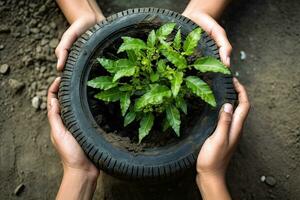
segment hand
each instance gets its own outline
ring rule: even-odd
[[[228,164],[238,142],[241,135],[242,128],[250,108],[250,106],[245,88],[239,82],[235,77],[233,80],[235,88],[238,94],[238,105],[234,112],[232,105],[228,103],[224,104],[221,110],[219,115],[219,119],[217,127],[213,134],[206,140],[202,147],[198,156],[197,163],[197,181],[199,188],[203,190],[206,186],[210,188],[217,188],[216,184],[222,188],[226,188],[225,183],[225,175]]]
[[[232,47],[228,40],[225,30],[209,15],[206,13],[199,10],[191,11],[186,10],[183,14],[186,17],[190,19],[199,25],[204,31],[208,33],[208,34],[216,43],[219,48],[219,52],[220,56],[222,62],[229,67],[230,65],[230,57],[232,49]]]
[[[48,95],[47,102],[48,117],[51,129],[51,140],[55,148],[59,154],[61,158],[64,170],[65,173],[69,173],[76,174],[80,173],[81,175],[84,174],[88,175],[92,177],[98,177],[99,171],[87,157],[75,139],[67,129],[64,125],[60,116],[60,112],[59,103],[57,98],[57,94],[59,87],[60,82],[60,78],[56,78],[50,87],[48,91]]]
[[[67,59],[68,53],[72,45],[78,37],[91,27],[97,23],[97,21],[100,21],[104,19],[104,17],[100,19],[95,16],[93,15],[95,14],[87,14],[75,20],[72,24],[63,35],[55,51],[56,56],[58,60],[57,63],[57,70],[59,71],[63,70],[65,63]]]

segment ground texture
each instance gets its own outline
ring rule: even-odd
[[[299,55],[300,49],[300,0],[285,0],[242,0],[232,2],[222,18],[221,23],[225,28],[233,46],[232,67],[238,77],[247,87],[252,105],[252,109],[245,127],[244,134],[229,167],[228,176],[228,183],[234,199],[300,199],[300,63]],[[62,174],[61,166],[57,155],[52,147],[49,137],[49,128],[46,117],[45,104],[46,89],[56,75],[54,49],[64,31],[68,26],[62,14],[53,1],[34,1],[0,0],[0,119],[0,199],[53,199],[58,189]],[[166,183],[164,187],[123,182],[102,173],[94,199],[193,199],[198,195],[191,184],[191,189],[187,189],[188,182],[193,180],[187,178],[175,184]],[[149,1],[129,0],[101,0],[99,3],[107,15],[129,8],[150,6],[167,8],[181,13],[187,2],[178,0],[153,0]],[[21,184],[26,187],[17,197],[14,193],[15,188]],[[241,50],[246,53],[246,59],[242,60],[240,54]],[[156,192],[158,187],[164,188]]]

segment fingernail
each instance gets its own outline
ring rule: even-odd
[[[238,79],[234,77],[233,78],[233,82],[237,83],[238,81]]]
[[[232,114],[231,113],[233,112],[233,108],[231,104],[229,103],[225,103],[227,104],[224,104],[223,108],[224,112]]]
[[[227,55],[226,60],[227,66],[230,66],[230,57],[228,56]]]

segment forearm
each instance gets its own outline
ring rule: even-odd
[[[72,23],[80,18],[84,17],[89,18],[89,20],[96,22],[101,20],[105,18],[104,17],[100,9],[95,1],[96,0],[56,0],[59,6],[66,18],[69,23],[72,24]]]
[[[85,200],[92,199],[96,187],[97,181],[97,175],[92,173],[82,173],[81,171],[65,170],[62,182],[59,189],[56,199],[59,200],[69,199],[70,200]]]
[[[215,19],[219,18],[226,6],[229,2],[231,0],[190,0],[190,1],[184,12],[185,17],[186,16],[188,16],[192,15],[193,12],[202,12],[206,13]]]
[[[217,199],[222,200],[231,200],[231,198],[226,185],[225,179],[217,177],[203,177],[199,175],[197,175],[196,180],[198,187],[201,193],[202,199],[205,200],[213,200]]]

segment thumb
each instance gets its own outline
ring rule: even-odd
[[[227,141],[229,136],[229,131],[231,124],[232,119],[233,107],[230,103],[225,103],[222,107],[221,111],[220,112],[218,124],[216,129],[213,135],[221,142]]]

